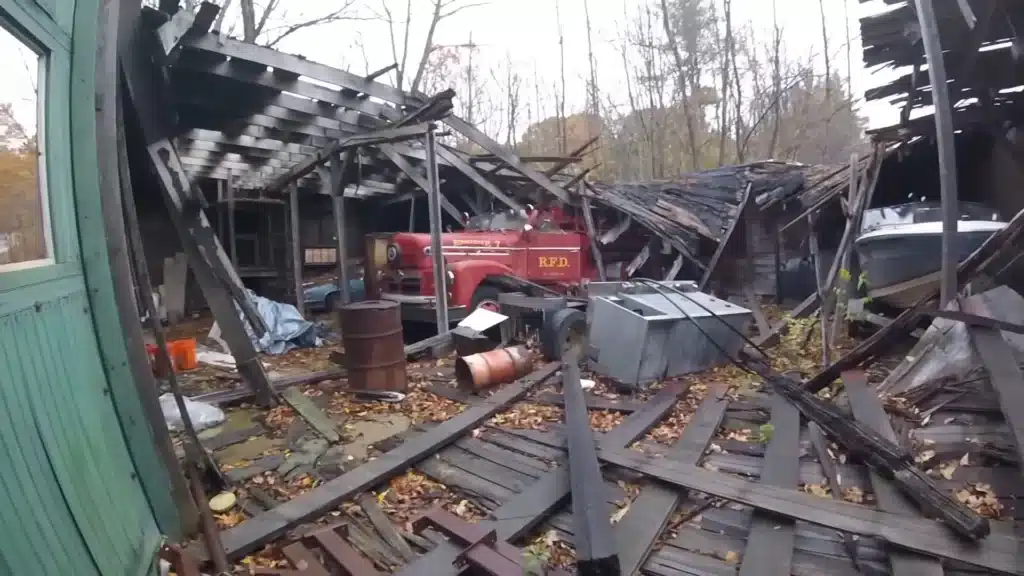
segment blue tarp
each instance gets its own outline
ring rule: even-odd
[[[321,342],[314,324],[304,319],[295,306],[276,302],[257,295],[252,290],[246,290],[248,298],[267,326],[267,332],[260,338],[256,338],[249,323],[243,319],[246,331],[257,350],[266,354],[279,355],[298,347],[306,348],[319,346]],[[236,306],[240,315],[242,311]]]

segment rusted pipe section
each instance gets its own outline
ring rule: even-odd
[[[455,369],[456,378],[460,387],[477,391],[481,391],[497,385],[513,381],[531,372],[533,365],[532,358],[526,347],[519,346],[490,351],[463,357],[456,360]]]

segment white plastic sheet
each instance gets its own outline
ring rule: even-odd
[[[184,401],[186,409],[194,427],[197,432],[219,425],[225,420],[225,414],[220,408],[206,403],[194,401],[185,396]],[[176,432],[184,429],[184,424],[173,394],[165,392],[159,399],[161,409],[169,430]]]

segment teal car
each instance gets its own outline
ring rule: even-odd
[[[341,293],[336,282],[322,282],[320,283],[312,283],[304,286],[304,306],[307,311],[316,312],[330,312],[336,310],[341,304]],[[365,290],[363,278],[349,279],[349,292],[353,302],[365,300]]]

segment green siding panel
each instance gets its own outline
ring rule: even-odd
[[[2,434],[9,461],[21,464],[0,471],[0,476],[17,521],[7,527],[8,514],[3,514],[0,526],[5,536],[22,536],[16,527],[37,524],[39,535],[30,537],[29,547],[17,546],[16,550],[31,550],[39,544],[50,553],[34,552],[37,569],[14,574],[83,574],[122,575],[134,574],[156,540],[155,525],[136,476],[111,403],[89,320],[90,311],[84,290],[0,319],[4,372],[0,419],[12,429]],[[84,549],[92,569],[84,569],[82,557],[74,559],[75,570],[69,572],[58,563],[72,560],[52,551],[77,549]]]

